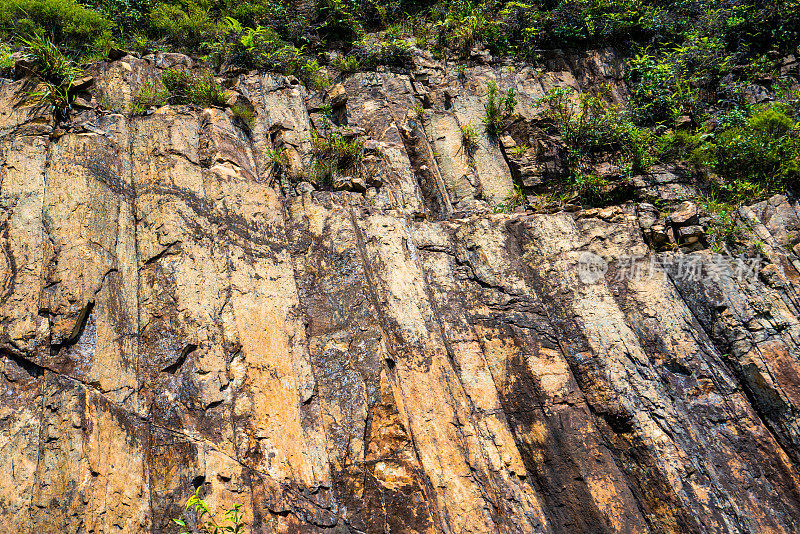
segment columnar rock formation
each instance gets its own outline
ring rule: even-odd
[[[791,249],[800,226],[797,204],[780,196],[743,210],[767,257],[758,277],[686,277],[668,268],[666,276],[626,277],[617,261],[596,281],[581,279],[581,259],[588,251],[608,259],[648,254],[636,204],[586,211],[492,213],[521,180],[535,180],[545,150],[532,138],[528,157],[514,159],[499,141],[482,136],[472,162],[463,151],[460,125],[480,123],[487,80],[516,87],[522,121],[534,118],[533,102],[551,86],[609,83],[617,94],[625,93],[619,69],[610,53],[550,58],[547,72],[500,63],[469,67],[465,83],[438,63],[421,57],[412,73],[370,72],[350,76],[328,97],[347,126],[361,129],[375,147],[365,191],[322,191],[308,184],[276,183],[267,150],[279,148],[300,181],[310,159],[309,136],[325,100],[288,78],[248,72],[231,78],[231,90],[256,110],[250,129],[224,109],[166,106],[139,118],[108,110],[125,108],[140,85],[185,57],[128,57],[92,66],[94,98],[69,126],[54,125],[48,113],[29,102],[29,79],[0,83],[0,533],[170,533],[187,497],[201,485],[214,509],[242,502],[251,532],[398,533],[797,532],[800,528],[800,323],[798,257]],[[661,192],[670,185],[642,177],[642,186]],[[703,250],[689,254],[706,266],[715,258]]]

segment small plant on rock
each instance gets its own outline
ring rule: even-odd
[[[523,143],[514,147],[510,151],[511,155],[515,158],[520,158],[524,156],[526,152],[530,149],[529,145]]]
[[[462,145],[469,160],[472,160],[478,147],[478,137],[479,135],[477,129],[470,123],[460,124],[460,129],[462,136]]]
[[[236,105],[231,108],[232,116],[241,125],[249,130],[251,130],[255,123],[255,114],[253,110],[247,107],[243,106]]]
[[[364,141],[361,135],[347,136],[336,129],[331,129],[322,134],[316,130],[312,131],[311,142],[315,163],[315,173],[319,185],[332,185],[334,174],[339,170],[350,170],[357,171],[364,157]]]
[[[332,63],[333,67],[339,71],[343,75],[351,74],[359,71],[361,67],[358,58],[352,55],[343,55],[345,56],[340,56],[334,59]]]
[[[167,100],[171,103],[180,104],[216,105],[221,106],[225,104],[227,96],[225,91],[210,72],[206,72],[198,76],[194,76],[188,71],[172,69],[168,69],[162,73],[161,82],[168,94]]]
[[[508,88],[505,94],[501,96],[497,84],[492,80],[488,85],[487,99],[484,105],[485,111],[483,121],[486,130],[491,136],[496,137],[500,135],[504,130],[506,125],[505,123],[509,116],[513,114],[517,103],[514,88]]]
[[[30,37],[21,41],[27,50],[27,54],[32,64],[32,68],[42,87],[39,91],[30,93],[31,96],[50,106],[58,122],[67,119],[76,96],[73,90],[73,84],[77,77],[83,73],[69,58],[64,55],[54,43],[39,33],[35,33]]]
[[[159,107],[166,104],[169,94],[159,84],[152,82],[145,82],[136,94],[131,105],[130,114],[131,116],[143,115],[149,107]]]
[[[197,526],[197,530],[202,534],[244,534],[244,523],[241,504],[235,504],[223,512],[222,520],[218,522],[211,513],[209,505],[200,497],[199,493],[201,488],[198,488],[195,493],[187,501],[185,508],[187,512],[193,515],[194,522]],[[189,534],[195,532],[183,519],[172,519],[181,529],[179,534]]]
[[[506,199],[498,204],[493,209],[494,213],[512,213],[516,208],[524,203],[525,197],[521,187],[517,184],[515,184],[513,189]]]

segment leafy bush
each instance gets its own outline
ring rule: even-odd
[[[609,180],[600,176],[596,173],[592,172],[587,174],[580,173],[576,174],[571,177],[571,185],[573,190],[576,195],[591,205],[602,204],[608,200],[608,195],[611,184]]]
[[[324,40],[331,43],[349,44],[358,39],[363,33],[363,27],[357,15],[360,6],[353,0],[317,0],[316,7],[316,15],[317,31]]]
[[[690,83],[678,69],[677,65],[671,61],[659,60],[655,56],[645,53],[636,56],[630,60],[630,77],[634,81],[631,94],[635,120],[640,124],[650,125],[655,124],[667,124],[671,126],[679,116],[689,112],[693,106],[697,96]]]
[[[488,134],[495,137],[501,134],[505,127],[505,120],[513,113],[517,103],[515,96],[515,92],[513,88],[508,88],[504,96],[500,96],[497,85],[493,80],[487,84],[487,96],[484,105],[484,116],[482,120]]]
[[[168,94],[167,102],[178,104],[194,104],[212,106],[223,106],[228,97],[211,72],[205,72],[200,75],[194,75],[188,71],[171,69],[167,69],[162,74],[161,81]]]
[[[156,5],[150,15],[151,24],[158,35],[165,36],[175,43],[181,45],[195,48],[205,41],[212,40],[218,29],[218,24],[213,18],[211,12],[212,4],[210,0],[181,0],[177,3],[162,2]]]
[[[332,63],[333,67],[340,71],[341,74],[345,75],[354,73],[360,70],[361,66],[358,58],[352,55],[337,56]]]
[[[8,36],[31,35],[49,35],[53,42],[68,49],[83,52],[96,46],[102,46],[110,39],[112,24],[99,13],[83,6],[74,0],[0,0],[0,27]]]
[[[315,165],[314,171],[315,179],[319,185],[331,185],[335,173],[340,170],[359,171],[358,167],[364,156],[364,139],[360,136],[349,137],[335,129],[327,129],[323,134],[316,130],[312,130],[311,142]]]
[[[736,216],[737,208],[726,201],[721,200],[717,192],[713,190],[699,200],[705,212],[711,215],[712,221],[707,230],[707,237],[712,250],[718,253],[725,252],[726,246],[733,246],[743,238],[746,228],[739,221]]]
[[[584,92],[574,95],[573,89],[555,88],[537,101],[536,105],[545,105],[544,117],[549,118],[555,130],[563,139],[568,155],[568,164],[572,173],[580,176],[590,174],[597,155],[606,156],[611,155],[614,163],[628,175],[644,171],[650,166],[653,141],[649,132],[634,125],[630,118],[599,96]]]
[[[487,7],[484,3],[477,4],[468,0],[457,2],[452,2],[448,13],[439,21],[434,26],[436,34],[437,45],[440,50],[447,48],[452,50],[463,56],[468,55],[473,46],[478,42],[482,41],[482,33],[487,23],[486,13]]]
[[[211,45],[220,62],[229,63],[246,68],[277,71],[287,75],[294,75],[308,86],[316,89],[329,85],[330,81],[321,71],[321,67],[316,60],[305,55],[302,49],[285,43],[272,28],[260,26],[252,27],[244,27],[235,19],[228,17],[225,21],[224,29],[220,38]]]
[[[235,504],[228,509],[223,511],[223,519],[219,522],[212,516],[209,505],[199,496],[200,488],[198,488],[193,496],[188,499],[184,509],[193,514],[196,523],[201,534],[244,534],[244,523],[241,504]],[[180,534],[189,534],[193,532],[183,519],[172,519],[181,528]]]
[[[407,41],[401,40],[395,40],[391,41],[385,41],[370,45],[363,41],[355,43],[351,51],[351,55],[356,58],[361,69],[373,69],[380,65],[384,65],[392,67],[409,68],[412,66],[412,59],[411,46]]]
[[[106,19],[116,24],[119,29],[127,33],[132,33],[143,32],[147,30],[150,13],[156,5],[156,0],[92,0],[88,3]]]
[[[73,81],[83,73],[71,60],[64,55],[54,43],[40,34],[36,33],[28,39],[22,39],[27,55],[31,62],[35,74],[42,85],[42,89],[30,95],[51,107],[57,121],[61,121],[67,118],[76,96],[73,91]]]
[[[779,103],[755,111],[743,126],[730,128],[722,132],[706,146],[707,159],[706,163],[725,180],[724,190],[728,196],[737,200],[753,200],[767,193],[796,187],[800,180],[800,125],[787,115],[787,110]]]

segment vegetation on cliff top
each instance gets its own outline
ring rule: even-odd
[[[569,176],[565,183],[591,202],[602,202],[610,184],[593,170],[599,154],[613,153],[611,164],[624,176],[640,173],[656,162],[672,162],[691,167],[708,180],[717,200],[733,203],[751,202],[775,191],[794,190],[800,178],[800,101],[796,79],[781,78],[781,60],[800,53],[800,0],[539,0],[529,3],[507,0],[388,0],[317,0],[284,2],[207,0],[0,0],[0,69],[12,65],[11,51],[21,47],[29,52],[44,87],[38,96],[51,105],[57,115],[66,116],[74,97],[70,87],[77,71],[71,60],[104,57],[114,45],[145,52],[161,50],[190,52],[204,59],[207,68],[220,70],[228,66],[277,71],[295,76],[314,89],[331,83],[322,65],[329,63],[333,72],[349,73],[382,65],[409,67],[414,46],[432,51],[435,56],[460,60],[459,80],[465,77],[463,65],[477,47],[485,47],[496,55],[510,55],[536,64],[548,48],[586,49],[610,45],[627,56],[625,73],[630,91],[629,104],[621,108],[610,106],[599,90],[592,94],[550,93],[542,101],[554,133],[564,139]],[[198,78],[167,70],[160,82],[139,92],[134,113],[165,102],[211,105],[223,103],[225,96],[210,71]],[[516,104],[514,88],[489,87],[483,127],[495,139],[503,133]],[[753,82],[769,87],[770,99],[752,98]],[[474,147],[473,131],[462,131],[468,153]],[[68,72],[55,72],[41,62],[71,66]]]

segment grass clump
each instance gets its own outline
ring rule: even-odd
[[[359,167],[364,157],[364,141],[362,135],[346,136],[335,128],[327,128],[323,133],[313,129],[311,137],[312,152],[314,159],[314,177],[318,185],[331,186],[336,173],[340,171],[347,171],[356,173],[360,171]]]
[[[177,104],[193,104],[209,106],[223,106],[227,99],[226,93],[217,81],[211,72],[205,72],[199,75],[194,75],[186,70],[168,69],[162,73],[161,82],[167,93],[167,102]]]
[[[4,70],[8,70],[14,67],[15,62],[13,57],[13,53],[11,47],[6,43],[0,42],[0,71]]]
[[[22,40],[28,58],[31,62],[34,73],[42,88],[30,95],[51,108],[58,123],[68,118],[76,96],[73,86],[74,81],[84,73],[50,40],[38,33],[34,33],[31,37]]]
[[[522,188],[517,184],[515,184],[511,192],[505,200],[497,204],[493,209],[493,213],[511,213],[519,206],[525,202],[525,197]]]
[[[469,160],[472,160],[478,147],[479,134],[476,128],[470,123],[465,123],[460,125],[462,147],[463,147],[466,154]]]
[[[151,107],[159,107],[166,104],[190,104],[204,106],[226,106],[228,95],[211,72],[207,71],[197,75],[185,70],[167,69],[162,74],[159,82],[145,82],[134,98],[130,115],[142,115]]]

